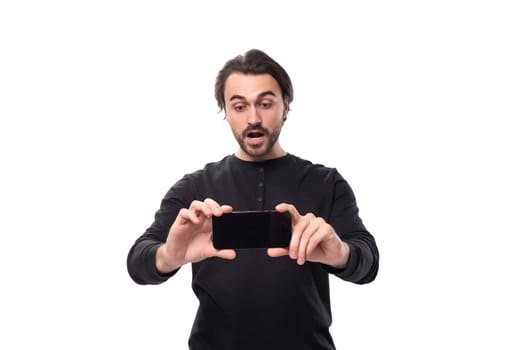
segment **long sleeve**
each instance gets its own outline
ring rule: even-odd
[[[164,282],[174,274],[160,275],[155,267],[155,257],[158,247],[165,242],[170,228],[180,209],[189,207],[192,201],[211,198],[222,204],[229,204],[236,210],[270,210],[280,203],[293,203],[300,213],[313,213],[324,218],[350,246],[351,254],[346,269],[336,270],[321,264],[309,262],[301,266],[288,257],[270,258],[265,249],[239,249],[234,260],[211,258],[192,264],[192,287],[199,303],[189,342],[190,346],[198,347],[208,343],[221,344],[226,348],[267,349],[299,348],[304,349],[335,349],[329,330],[332,321],[330,301],[329,272],[347,281],[361,284],[371,282],[377,274],[379,256],[374,239],[361,222],[353,192],[348,184],[335,169],[314,164],[292,155],[262,162],[246,162],[231,155],[216,163],[209,163],[202,169],[186,176],[172,187],[164,198],[152,224],[130,249],[127,263],[130,276],[139,284],[156,284]],[[290,324],[294,324],[294,331],[290,332]]]
[[[177,215],[180,209],[188,206],[192,199],[191,190],[191,182],[188,177],[184,177],[173,186],[168,192],[163,199],[160,207],[156,213],[154,221],[144,234],[137,239],[129,251],[127,259],[127,266],[130,277],[138,284],[159,284],[167,280],[177,272],[176,270],[170,274],[162,274],[157,271],[155,264],[156,252],[159,246],[166,241],[169,230]]]
[[[348,264],[344,269],[338,270],[326,266],[327,271],[345,280],[359,284],[365,284],[373,281],[378,273],[379,261],[379,252],[374,237],[368,232],[359,216],[359,212],[354,194],[347,181],[343,179],[339,173],[335,174],[333,203],[329,221],[344,242],[348,244],[350,248],[350,256]]]

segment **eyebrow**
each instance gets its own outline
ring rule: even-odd
[[[275,97],[277,97],[275,93],[273,91],[269,90],[261,93],[257,96],[258,98],[259,99],[266,96],[267,95],[271,95]],[[245,100],[247,99],[243,96],[239,95],[232,95],[229,100],[230,101],[237,99]]]

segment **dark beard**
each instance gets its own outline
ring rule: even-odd
[[[235,137],[240,147],[245,153],[251,157],[256,158],[261,158],[269,154],[273,147],[277,141],[280,135],[282,125],[270,133],[269,130],[261,127],[249,128],[244,131],[241,135],[235,134]],[[249,132],[253,132],[254,131],[258,131],[264,133],[267,137],[268,142],[260,147],[255,148],[251,148],[246,145],[243,140]]]

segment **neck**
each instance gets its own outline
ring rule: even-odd
[[[254,162],[259,161],[264,161],[278,158],[282,157],[286,155],[286,153],[277,141],[270,151],[260,155],[251,155],[247,153],[241,148],[236,151],[235,156],[240,159],[246,161],[250,161]]]

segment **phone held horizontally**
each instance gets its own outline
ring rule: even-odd
[[[269,211],[237,211],[217,217],[212,216],[212,240],[213,244],[216,249],[232,249],[289,247],[291,236],[291,217],[288,212],[280,213],[280,212],[268,210]]]

